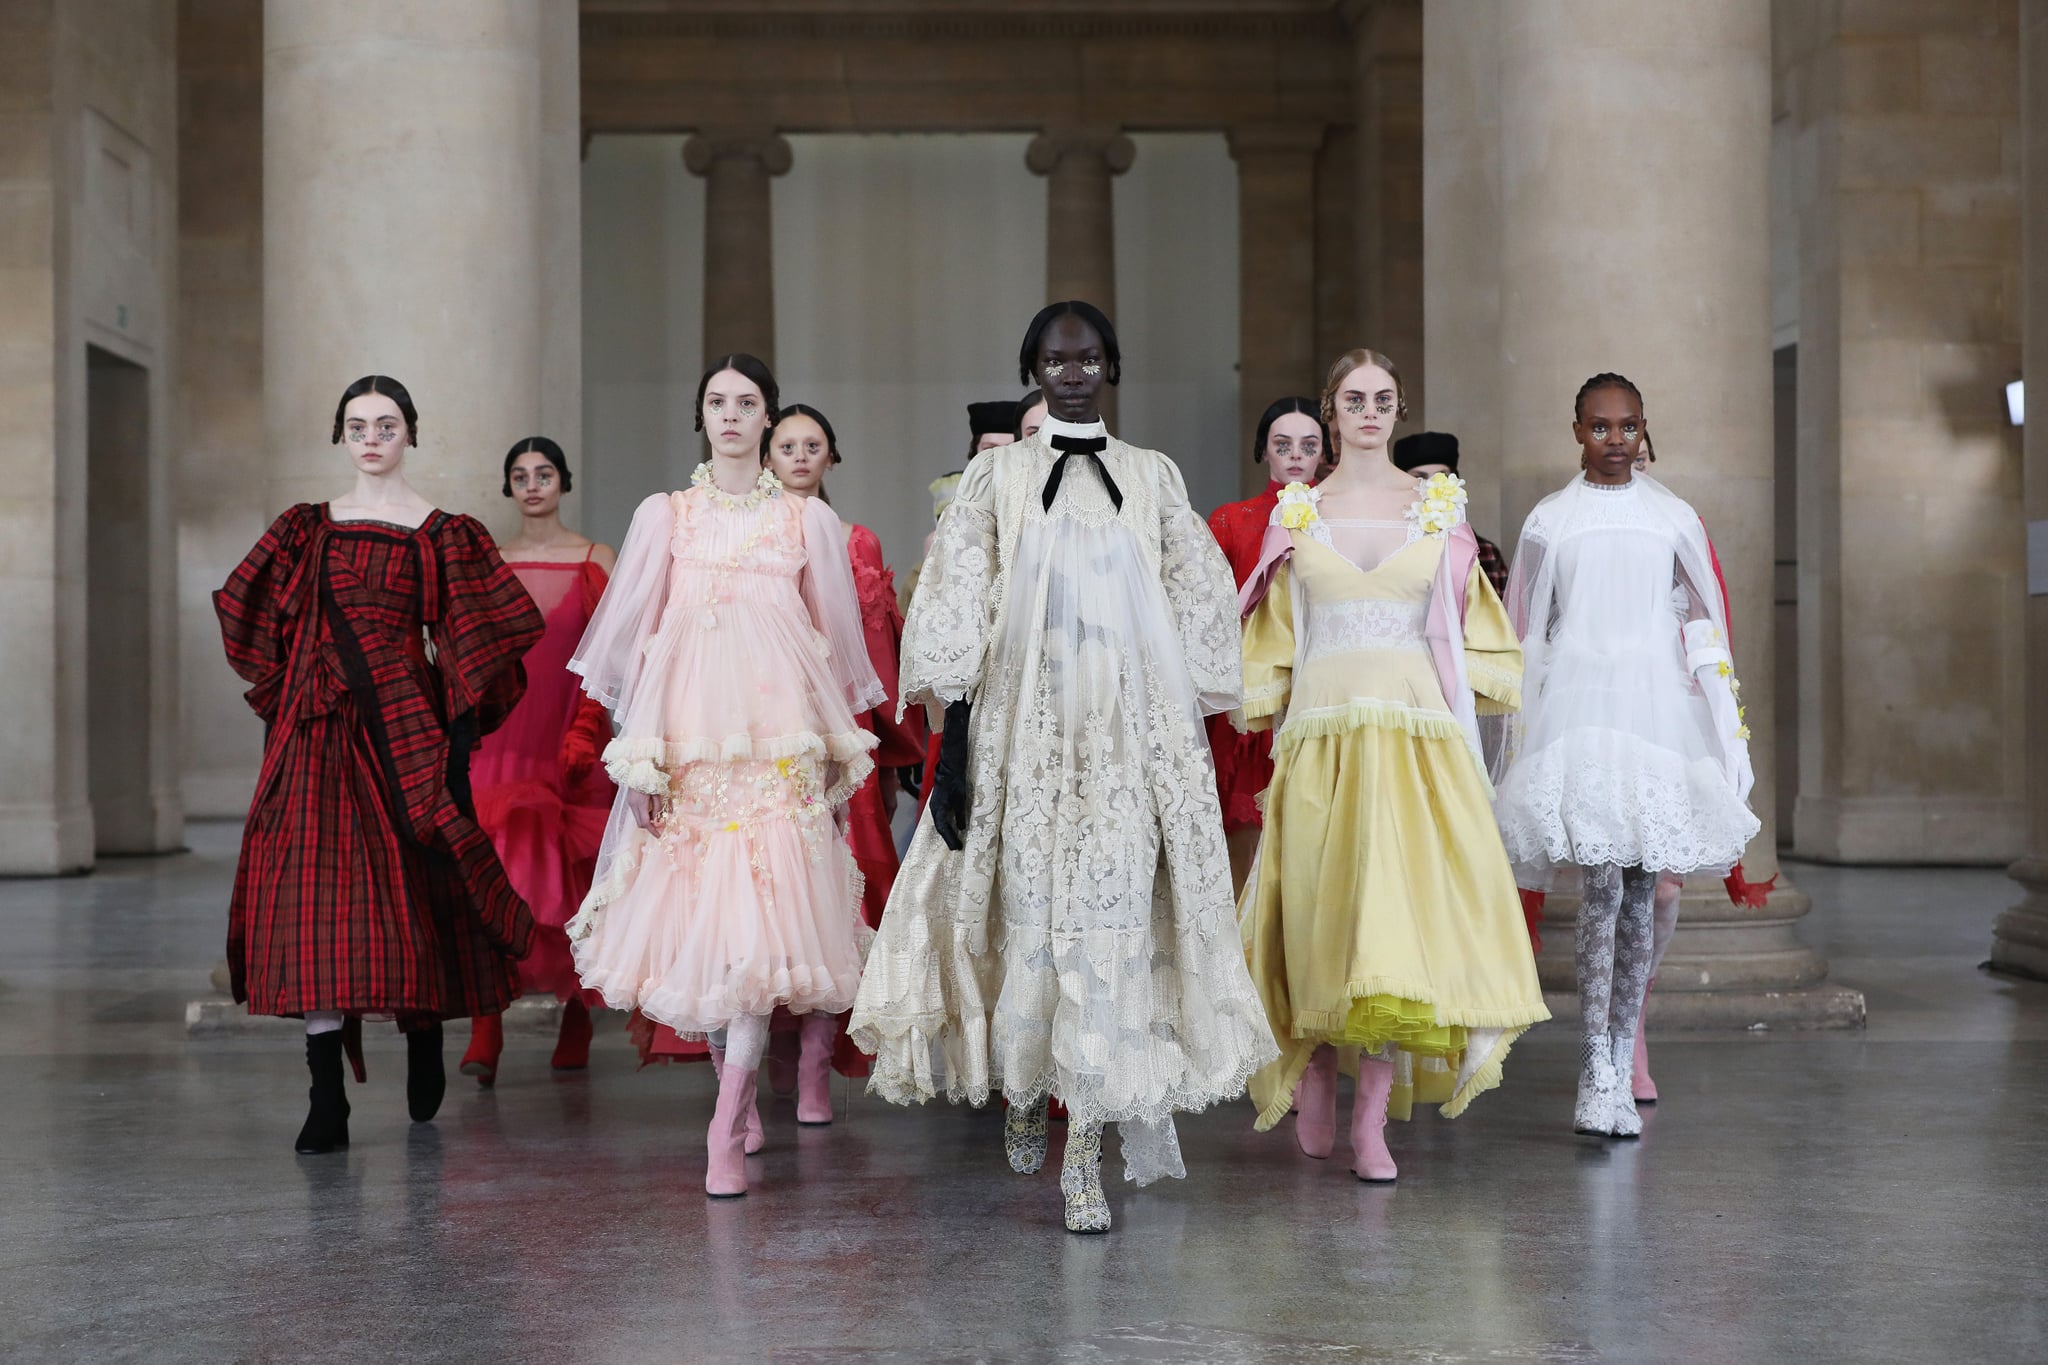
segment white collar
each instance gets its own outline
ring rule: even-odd
[[[1106,424],[1100,419],[1088,424],[1068,423],[1048,415],[1037,434],[1048,443],[1053,436],[1063,436],[1073,439],[1107,438]]]

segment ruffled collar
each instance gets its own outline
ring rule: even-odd
[[[1100,419],[1088,424],[1070,423],[1048,416],[1036,435],[1048,443],[1053,436],[1063,436],[1076,439],[1108,438],[1106,424]]]

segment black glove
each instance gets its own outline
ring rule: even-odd
[[[970,806],[970,794],[967,769],[970,702],[961,700],[949,703],[946,709],[938,760],[932,775],[929,808],[934,828],[949,849],[957,852],[963,848]]]

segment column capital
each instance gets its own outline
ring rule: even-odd
[[[1327,132],[1325,125],[1314,123],[1255,123],[1241,125],[1228,129],[1226,134],[1230,155],[1237,160],[1277,153],[1312,154],[1320,149]]]
[[[793,163],[793,154],[787,139],[771,129],[707,129],[691,135],[682,147],[682,158],[687,171],[698,176],[708,175],[714,164],[722,160],[753,160],[770,176],[779,176],[789,172]]]
[[[1063,162],[1071,158],[1092,158],[1100,162],[1112,176],[1124,173],[1134,163],[1136,148],[1132,140],[1115,127],[1074,126],[1049,128],[1034,138],[1026,152],[1026,166],[1036,175],[1050,175]]]

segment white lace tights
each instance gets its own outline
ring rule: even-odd
[[[1654,961],[1654,899],[1657,875],[1642,868],[1606,864],[1585,869],[1584,890],[1577,921],[1575,946],[1578,990],[1585,1037],[1589,1040],[1635,1035]]]
[[[768,1039],[769,1015],[740,1015],[731,1019],[725,1029],[714,1032],[710,1039],[712,1044],[723,1048],[726,1067],[736,1066],[745,1072],[758,1068],[763,1060]]]

